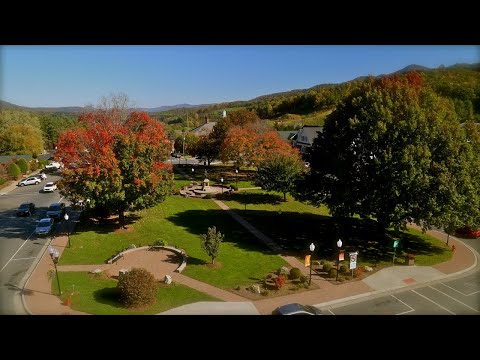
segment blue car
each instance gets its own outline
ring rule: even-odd
[[[35,230],[35,234],[40,236],[43,235],[50,235],[53,229],[54,221],[52,218],[44,218],[39,221]]]

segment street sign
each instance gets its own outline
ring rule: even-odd
[[[358,252],[351,252],[353,253],[349,253],[350,263],[349,269],[354,269],[356,268],[356,264]]]
[[[394,240],[393,247],[396,248],[398,247],[399,241],[400,240]]]

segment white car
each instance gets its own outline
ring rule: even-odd
[[[34,176],[33,177],[29,177],[18,182],[17,186],[24,187],[22,186],[29,185],[35,185],[39,184],[42,180],[41,178]]]
[[[45,167],[45,169],[50,169],[59,170],[61,166],[60,163],[56,162],[52,162],[48,164]]]
[[[50,218],[44,218],[39,221],[35,230],[36,235],[48,235],[52,232],[54,221],[54,219]]]
[[[45,184],[43,188],[43,192],[53,192],[58,189],[57,188],[56,184],[53,182],[49,182]]]

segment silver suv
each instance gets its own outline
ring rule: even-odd
[[[29,177],[18,182],[17,186],[24,187],[22,186],[29,185],[36,185],[38,184],[43,180],[38,177],[34,176],[35,177]]]

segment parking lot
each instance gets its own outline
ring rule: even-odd
[[[331,315],[476,315],[480,314],[480,274],[477,272],[459,279],[439,282],[431,285],[418,287],[363,301],[352,304],[324,309],[322,309],[324,314]]]

